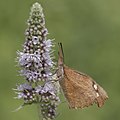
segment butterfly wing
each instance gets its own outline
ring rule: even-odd
[[[63,90],[65,96],[69,104],[69,107],[72,108],[82,108],[87,107],[93,104],[93,103],[97,103],[100,108],[104,103],[104,102],[108,97],[106,92],[104,91],[102,87],[101,87],[90,77],[89,76],[74,70],[70,68],[65,65],[64,66],[64,77],[61,81],[60,79],[60,84]]]
[[[107,98],[108,98],[107,94],[103,88],[99,85],[90,77],[89,76],[74,70],[70,68],[65,65],[64,64],[64,58],[62,46],[62,43],[59,43],[59,50],[58,67],[57,76],[59,80],[61,86],[63,90],[65,96],[69,104],[69,107],[72,108],[83,108],[93,104],[93,103],[97,103],[98,107],[101,107],[104,103]]]

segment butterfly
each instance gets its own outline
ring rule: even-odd
[[[106,99],[108,99],[108,96],[105,90],[98,84],[89,76],[81,72],[77,71],[73,69],[72,69],[64,64],[64,58],[62,46],[62,43],[59,43],[59,49],[58,56],[59,54],[58,61],[58,67],[57,76],[59,80],[60,85],[67,100],[69,105],[69,108],[73,108],[74,109],[87,107],[94,104],[95,103],[99,106],[97,107],[102,107]]]

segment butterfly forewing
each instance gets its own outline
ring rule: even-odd
[[[81,108],[86,107],[90,105],[91,105],[96,102],[100,108],[104,103],[104,100],[107,99],[107,95],[105,91],[94,81],[93,80],[92,78],[87,75],[83,73],[81,73],[68,67],[65,64],[64,66],[64,79],[60,81],[61,86],[64,92],[65,96],[66,97],[69,104],[69,107],[72,108]],[[94,85],[96,85],[96,89],[95,91]]]

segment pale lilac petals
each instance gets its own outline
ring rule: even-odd
[[[52,47],[52,42],[49,38],[48,40],[46,40],[43,42],[46,47]]]
[[[53,67],[53,61],[51,59],[47,59],[46,62],[47,65],[51,67]]]
[[[44,86],[42,90],[41,89],[41,94],[49,92],[50,94],[55,95],[55,90],[53,84],[51,82],[47,82]]]
[[[17,85],[17,89],[18,91],[22,91],[26,89],[30,89],[29,90],[33,88],[28,84],[26,82],[25,84]]]
[[[18,60],[18,61],[21,67],[22,66],[27,68],[30,67],[34,65],[36,69],[37,68],[42,67],[40,56],[39,54],[32,54],[19,52],[18,55],[19,55]]]
[[[43,42],[45,51],[49,52],[53,49],[51,49],[53,45],[52,42],[53,41],[49,39],[47,40],[46,40]]]
[[[21,75],[26,77],[27,80],[31,82],[31,81],[36,82],[39,80],[40,80],[41,76],[42,75],[38,72],[40,71],[34,71],[23,69],[25,70],[21,70]]]

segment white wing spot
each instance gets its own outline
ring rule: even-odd
[[[95,86],[93,86],[95,90],[98,90],[98,88],[96,84],[93,85]]]
[[[94,88],[96,92],[96,96],[99,97],[100,96],[98,92],[97,93],[98,89],[98,88],[97,84],[94,83],[93,88]]]
[[[99,97],[99,93],[98,92],[96,93],[97,97]]]

